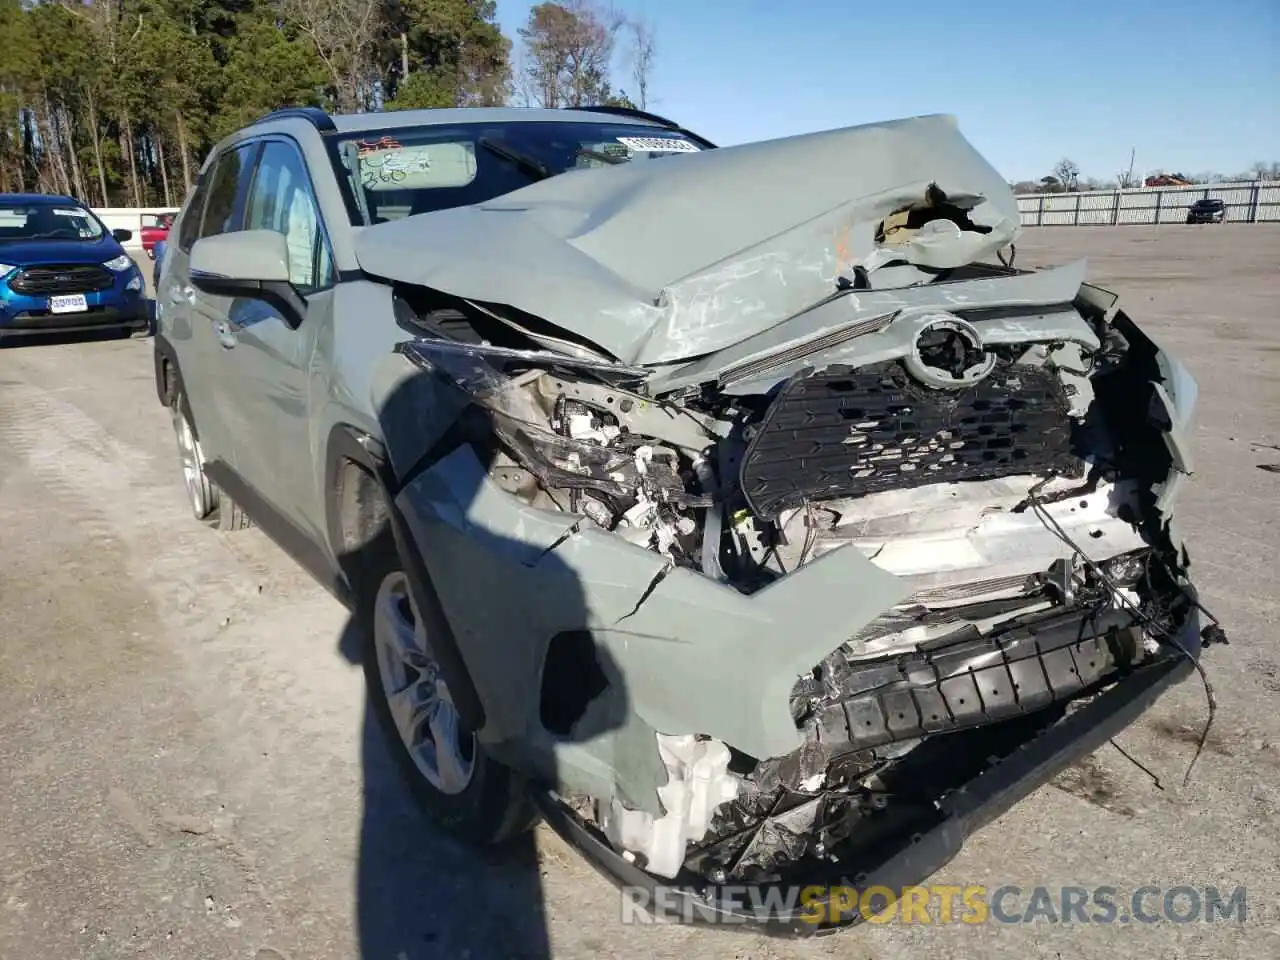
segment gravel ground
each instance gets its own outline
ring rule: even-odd
[[[345,612],[256,530],[223,536],[194,522],[186,510],[168,418],[154,397],[151,343],[140,339],[42,343],[0,349],[0,959],[194,958],[415,960],[428,957],[824,957],[1211,958],[1280,956],[1280,709],[1280,653],[1276,648],[1280,507],[1280,439],[1279,226],[1039,229],[1020,244],[1019,263],[1045,264],[1088,255],[1095,279],[1115,284],[1131,314],[1186,360],[1200,383],[1197,475],[1184,494],[1182,513],[1204,602],[1223,619],[1232,641],[1207,657],[1220,708],[1213,735],[1188,787],[1180,784],[1206,709],[1194,679],[1170,692],[1120,740],[1162,780],[1163,790],[1109,746],[975,836],[936,882],[1037,887],[1111,885],[1124,897],[1140,885],[1247,886],[1246,923],[876,925],[813,943],[775,942],[740,932],[621,925],[617,892],[544,828],[503,862],[485,862],[441,838],[409,805],[369,724]]]

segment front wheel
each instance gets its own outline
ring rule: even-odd
[[[482,847],[501,843],[529,829],[536,817],[524,779],[489,756],[460,716],[432,650],[432,641],[445,626],[437,617],[419,610],[388,531],[378,538],[378,561],[365,570],[357,590],[357,615],[363,640],[362,661],[372,707],[400,771],[420,806],[434,819],[457,837]]]

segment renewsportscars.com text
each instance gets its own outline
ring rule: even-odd
[[[1179,885],[1166,888],[1148,885],[1127,890],[1111,886],[1000,886],[935,884],[906,887],[896,891],[882,886],[786,887],[724,886],[716,889],[715,907],[689,897],[676,888],[622,888],[621,918],[623,923],[647,923],[664,920],[682,922],[749,923],[793,917],[815,925],[839,925],[858,919],[872,923],[935,924],[1037,923],[1134,924],[1213,922],[1247,922],[1247,888]]]

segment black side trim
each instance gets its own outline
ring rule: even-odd
[[[175,350],[164,335],[157,332],[153,339],[153,352],[155,383],[158,398],[162,406],[168,406],[168,399],[164,366],[166,362],[171,366],[178,382],[181,382],[180,370]]]
[[[162,405],[168,407],[168,401],[163,364],[166,360],[171,365],[174,384],[180,390],[182,411],[191,427],[193,434],[199,440],[199,428],[190,405],[190,399],[185,390],[181,389],[184,383],[175,349],[163,335],[157,333],[153,339],[153,353],[157,394]]]
[[[860,891],[876,886],[898,891],[923,882],[954,858],[969,835],[997,818],[1068,765],[1093,752],[1129,725],[1170,687],[1186,678],[1194,668],[1188,659],[1168,657],[1142,667],[943,799],[941,806],[942,819],[926,833],[906,838],[894,853],[878,863],[852,864],[843,871],[805,877],[798,886],[853,887]],[[830,919],[830,897],[817,898],[787,913],[782,910],[761,918],[744,911],[740,886],[731,888],[739,894],[737,901],[719,901],[715,887],[671,883],[660,900],[655,898],[661,882],[615,852],[605,839],[554,797],[539,794],[536,799],[548,823],[598,870],[616,884],[642,888],[650,894],[650,903],[670,905],[694,921],[747,926],[758,932],[778,937],[801,937],[825,934],[862,921],[859,910],[848,911],[837,923],[810,922],[803,916],[819,913]],[[787,883],[772,899],[766,895],[772,884],[755,884],[761,895],[750,902],[786,904]]]
[[[383,488],[392,535],[415,601],[424,614],[446,627],[439,636],[432,636],[432,647],[460,717],[473,730],[481,730],[485,723],[485,711],[450,624],[425,564],[395,500],[401,488],[387,459],[382,444],[351,425],[337,423],[331,430],[327,445],[325,480],[326,526],[331,548],[336,555],[342,538],[338,499],[340,470],[345,459],[368,470]]]
[[[214,461],[206,465],[206,475],[223,491],[240,505],[270,539],[306,570],[344,605],[350,607],[352,602],[351,591],[340,573],[334,569],[324,550],[301,530],[284,514],[242,479],[235,471],[222,461]]]

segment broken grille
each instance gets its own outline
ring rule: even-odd
[[[1055,374],[1037,368],[1000,368],[976,385],[960,390],[929,389],[915,383],[897,362],[889,362],[856,369],[830,369],[822,373],[793,379],[778,395],[747,445],[740,472],[741,487],[751,508],[759,516],[773,520],[782,511],[805,503],[936,483],[1032,474],[1081,475],[1083,463],[1072,451],[1068,397]]]

